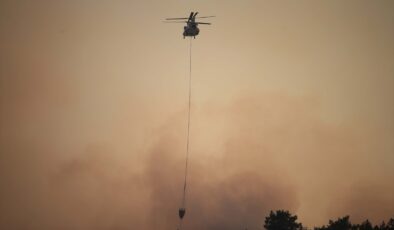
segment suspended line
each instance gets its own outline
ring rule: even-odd
[[[189,147],[190,125],[191,105],[191,93],[192,73],[192,39],[190,36],[189,53],[189,86],[188,107],[188,114],[187,135],[186,156],[185,169],[184,184],[182,201],[181,210],[182,208],[184,213],[185,211],[186,202],[187,182],[188,169]],[[182,226],[182,223],[183,217],[184,216],[180,217],[179,230],[181,230]]]

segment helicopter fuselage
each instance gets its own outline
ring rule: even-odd
[[[184,26],[183,37],[194,37],[194,38],[199,34],[200,30],[198,27],[200,25],[211,25],[211,23],[203,22],[196,21],[196,18],[207,18],[216,17],[214,16],[210,16],[196,17],[198,13],[199,12],[191,12],[189,16],[190,17],[170,18],[166,18],[166,23],[186,23],[186,26]],[[182,21],[178,21],[178,20],[182,20]],[[183,21],[185,20],[187,20],[188,21]]]
[[[197,23],[192,22],[188,22],[186,26],[184,26],[184,30],[183,34],[184,38],[188,36],[189,37],[194,37],[198,35],[200,30],[199,29],[197,25]]]

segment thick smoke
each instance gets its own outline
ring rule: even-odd
[[[383,221],[387,222],[391,218],[393,218],[394,212],[394,196],[392,191],[394,190],[392,183],[388,181],[384,183],[377,183],[373,181],[367,182],[365,181],[362,183],[355,184],[349,187],[349,189],[338,197],[338,202],[333,203],[329,208],[329,212],[332,219],[335,217],[342,216],[346,214],[350,215],[351,222],[360,223],[367,219],[371,221],[375,224],[379,224]]]
[[[208,106],[194,111],[192,126],[190,163],[187,196],[187,209],[184,225],[185,229],[241,229],[247,227],[251,229],[261,228],[265,216],[271,209],[288,209],[302,217],[312,216],[313,210],[324,210],[318,215],[323,219],[349,214],[356,220],[368,217],[378,221],[386,218],[392,214],[392,186],[381,187],[381,182],[369,183],[367,172],[355,181],[354,172],[363,173],[358,165],[377,170],[362,159],[355,158],[363,152],[353,143],[360,138],[347,127],[338,127],[324,123],[319,118],[314,100],[287,96],[283,94],[265,94],[261,96],[249,96],[227,107],[216,107]],[[29,137],[28,130],[18,136],[9,129],[2,132],[1,149],[1,211],[0,227],[6,229],[158,229],[175,229],[179,223],[177,212],[182,196],[185,156],[185,131],[184,112],[176,114],[141,143],[139,148],[132,148],[127,145],[117,146],[107,142],[97,141],[86,145],[80,150],[74,150],[64,142],[38,130],[36,136]],[[5,117],[9,123],[7,127],[17,127],[18,122],[27,125],[33,118]],[[316,202],[316,209],[299,209],[307,202]],[[356,181],[364,181],[365,185],[351,190]],[[322,202],[327,201],[331,204],[319,209]],[[305,194],[311,194],[310,201],[304,198]],[[319,159],[324,159],[329,166],[321,163]],[[351,167],[346,165],[350,162],[357,162]],[[321,152],[315,152],[316,145]],[[324,171],[331,167],[334,171]]]
[[[282,208],[295,210],[298,204],[295,188],[281,176],[272,177],[245,165],[239,165],[233,168],[232,164],[237,165],[237,162],[229,162],[225,159],[231,155],[231,151],[225,151],[220,160],[207,157],[192,157],[190,172],[188,176],[187,209],[184,225],[187,229],[239,229],[248,226],[254,228],[262,227],[264,217],[271,209]],[[150,214],[153,224],[152,228],[158,228],[171,229],[178,225],[177,213],[180,203],[184,172],[184,165],[183,144],[172,137],[169,131],[153,148],[147,169],[148,181],[150,181],[152,209]],[[249,152],[238,151],[238,159],[240,163],[251,154],[261,155],[263,149],[250,149]],[[232,150],[237,151],[245,148],[240,142]],[[261,161],[260,166],[272,167],[269,162]],[[198,152],[193,150],[193,154],[201,156]]]

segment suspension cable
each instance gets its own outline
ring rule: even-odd
[[[187,182],[188,168],[188,163],[190,144],[189,145],[190,129],[190,125],[191,105],[191,97],[192,93],[191,89],[192,77],[192,39],[190,36],[189,53],[189,85],[188,106],[188,115],[187,132],[187,136],[186,155],[185,164],[184,183],[182,200],[181,209],[183,209],[183,212],[185,212],[186,204]],[[180,221],[178,229],[181,230],[182,228],[182,223],[183,217],[184,216],[180,217]]]

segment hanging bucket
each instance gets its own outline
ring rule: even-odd
[[[179,211],[179,215],[180,219],[184,219],[183,218],[185,214],[185,209],[184,208],[180,208]]]

